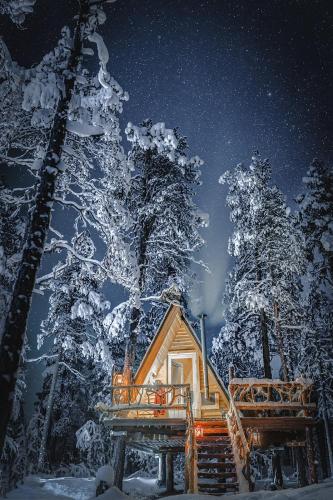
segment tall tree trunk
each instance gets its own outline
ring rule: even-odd
[[[322,399],[322,416],[324,424],[324,430],[327,449],[328,453],[330,472],[330,477],[333,477],[333,453],[331,435],[329,423],[328,412],[328,407],[324,370],[322,359],[322,348],[319,337],[319,333],[315,328],[314,332],[315,338],[315,344],[319,358],[318,360],[320,377],[319,383],[320,391]]]
[[[59,371],[60,353],[59,353],[54,364],[51,383],[48,399],[45,418],[43,426],[41,443],[38,460],[38,471],[43,473],[45,466],[46,452],[47,440],[49,432],[49,429],[52,412],[56,385],[58,373]]]
[[[136,353],[137,340],[138,328],[141,316],[141,310],[136,307],[132,307],[129,330],[129,335],[126,346],[125,355],[124,368],[128,370],[132,370],[135,361]]]
[[[263,308],[260,311],[260,326],[262,346],[263,360],[264,373],[264,377],[271,379],[272,375],[270,363],[270,357],[269,342],[268,335],[267,320],[267,316]]]
[[[138,287],[138,293],[140,298],[144,290],[147,256],[147,244],[153,229],[156,217],[151,215],[151,219],[146,220],[143,218],[139,218],[138,225],[138,232],[137,265],[139,270]],[[138,330],[139,323],[141,318],[141,310],[137,306],[133,306],[131,313],[129,332],[129,337],[126,346],[124,367],[127,369],[132,370],[135,362]],[[145,163],[143,173],[143,184],[142,197],[146,203],[149,203],[151,197],[149,187],[149,163],[151,160],[151,150],[147,150],[145,157]]]
[[[306,433],[306,443],[307,457],[309,472],[309,479],[310,484],[313,484],[318,483],[317,466],[315,458],[315,453],[314,449],[313,440],[312,430],[310,427],[306,427],[305,431]]]
[[[275,328],[275,334],[278,341],[278,347],[281,363],[283,375],[283,380],[288,382],[289,378],[289,373],[288,369],[286,356],[284,350],[284,346],[281,329],[280,322],[280,309],[279,305],[276,301],[273,306],[274,310]]]
[[[262,348],[262,352],[264,372],[264,377],[271,379],[272,375],[270,363],[270,354],[268,333],[268,329],[267,316],[263,308],[260,308],[260,328]],[[262,279],[262,274],[261,270],[259,266],[258,250],[256,249],[255,253],[256,265],[256,277],[258,284]]]
[[[20,266],[14,287],[10,306],[1,343],[0,360],[0,457],[3,447],[7,428],[12,409],[17,372],[24,339],[33,290],[43,254],[50,222],[57,177],[60,173],[59,164],[66,135],[66,126],[69,104],[73,93],[78,65],[81,57],[85,22],[89,12],[89,0],[81,0],[79,14],[74,36],[72,53],[69,58],[67,75],[64,84],[64,92],[58,103],[50,135],[48,147],[40,173],[40,181],[24,247]]]

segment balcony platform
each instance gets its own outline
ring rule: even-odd
[[[311,417],[290,417],[286,416],[274,417],[266,417],[261,416],[257,417],[242,417],[240,418],[242,425],[244,429],[253,429],[263,431],[279,431],[283,432],[290,431],[297,431],[306,429],[308,427],[316,425],[316,420]]]
[[[127,432],[128,434],[132,434],[140,432],[145,434],[170,435],[184,435],[186,428],[186,422],[185,418],[156,418],[152,417],[148,418],[116,418],[118,417],[110,418],[106,417],[104,420],[105,425],[114,432]]]

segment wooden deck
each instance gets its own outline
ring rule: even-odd
[[[259,417],[241,417],[241,422],[244,429],[254,429],[257,431],[280,431],[282,432],[303,430],[310,426],[316,426],[316,420],[310,417],[290,417],[286,416],[280,417],[265,417],[261,416]]]
[[[167,457],[170,476],[173,457],[179,453],[185,453],[185,489],[189,492],[221,493],[250,491],[254,487],[251,469],[251,449],[279,446],[302,446],[306,448],[308,460],[311,482],[316,480],[312,430],[316,424],[315,417],[316,405],[311,400],[312,383],[304,378],[286,383],[280,380],[256,379],[238,379],[232,378],[229,385],[230,405],[227,415],[221,411],[219,418],[195,419],[192,412],[191,389],[189,384],[167,385],[121,385],[112,387],[112,405],[99,404],[97,408],[103,413],[104,423],[109,427],[114,436],[126,436],[126,442],[129,447],[147,453]]]

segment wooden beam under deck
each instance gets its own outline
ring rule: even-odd
[[[167,434],[172,434],[179,433],[184,434],[186,429],[186,423],[185,419],[175,418],[125,418],[106,418],[104,421],[105,425],[114,431],[126,431],[130,433],[142,432],[144,433]]]
[[[275,411],[284,410],[292,410],[296,411],[305,410],[310,410],[314,411],[316,408],[316,404],[312,403],[284,402],[253,402],[239,401],[235,401],[235,405],[237,409],[242,410],[258,411],[259,410],[277,410]]]
[[[175,439],[147,440],[147,439],[140,441],[134,439],[128,441],[128,447],[134,449],[139,450],[148,454],[171,453],[177,454],[178,453],[184,453],[185,449],[185,439]]]
[[[287,417],[283,416],[281,417],[241,417],[241,421],[243,428],[251,428],[256,429],[262,431],[266,430],[279,431],[283,432],[295,430],[303,430],[307,427],[316,425],[315,419],[308,417]]]

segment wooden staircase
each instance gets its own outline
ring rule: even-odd
[[[199,493],[203,493],[217,495],[222,495],[226,493],[238,492],[238,486],[236,469],[232,447],[226,420],[195,420],[195,427],[197,454],[197,485]]]

